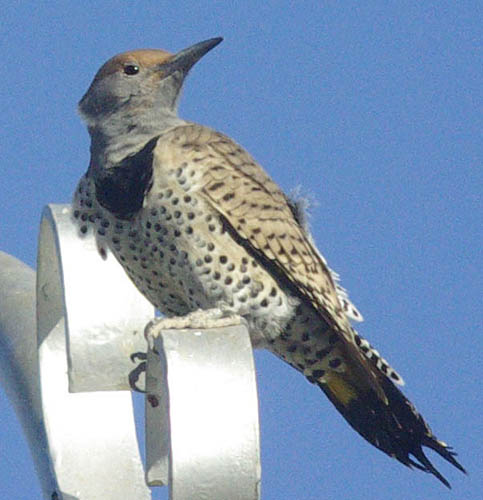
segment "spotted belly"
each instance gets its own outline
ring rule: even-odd
[[[219,307],[221,304],[247,320],[254,345],[260,346],[265,345],[281,334],[285,326],[294,315],[298,300],[284,291],[273,277],[240,245],[234,241],[217,216],[199,200],[184,192],[176,192],[170,188],[158,191],[142,210],[131,219],[120,220],[97,204],[92,196],[92,184],[86,179],[84,185],[79,188],[75,200],[74,217],[78,222],[82,234],[94,229],[101,249],[106,247],[110,249],[139,290],[166,316],[183,315],[195,310]]]

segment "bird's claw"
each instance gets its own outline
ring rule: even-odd
[[[133,363],[136,363],[138,360],[142,360],[128,375],[129,384],[132,390],[138,392],[145,393],[146,391],[138,387],[137,383],[138,384],[141,374],[146,372],[147,366],[147,354],[142,352],[138,352],[131,354],[130,358]]]

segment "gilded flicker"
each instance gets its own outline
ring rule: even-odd
[[[464,472],[450,447],[435,437],[422,417],[396,386],[402,382],[399,376],[368,342],[356,333],[349,320],[361,318],[315,245],[306,226],[300,204],[288,198],[249,153],[227,136],[209,128],[178,118],[177,103],[184,80],[192,66],[222,40],[215,38],[197,44],[174,55],[161,50],[137,50],[116,55],[101,67],[79,105],[80,113],[87,124],[91,140],[91,158],[88,170],[79,183],[75,195],[73,213],[82,234],[94,231],[100,247],[110,249],[140,291],[175,325],[188,326],[201,317],[221,318],[238,316],[246,323],[254,346],[266,348],[287,362],[323,391],[352,427],[374,446],[408,466],[432,473],[448,487],[448,482],[431,464],[422,450],[423,446],[433,449],[454,466]]]

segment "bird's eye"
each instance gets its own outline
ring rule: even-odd
[[[128,64],[124,66],[124,73],[127,75],[134,75],[138,73],[139,71],[139,66],[138,66],[134,64]]]

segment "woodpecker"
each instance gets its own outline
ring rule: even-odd
[[[194,45],[173,55],[162,50],[135,50],[117,55],[102,65],[79,105],[80,113],[87,125],[91,140],[91,157],[88,169],[78,184],[73,203],[73,216],[81,234],[94,233],[101,251],[109,248],[136,286],[166,318],[160,321],[163,326],[180,327],[206,325],[210,318],[216,325],[238,318],[246,324],[254,347],[264,347],[288,363],[321,389],[350,425],[370,443],[407,466],[431,473],[449,488],[449,483],[434,467],[424,454],[422,447],[431,448],[461,471],[465,472],[449,446],[436,438],[423,418],[396,385],[403,384],[400,376],[352,326],[350,321],[362,319],[313,241],[300,202],[286,195],[247,151],[226,135],[178,117],[177,106],[183,83],[192,66],[223,39],[214,38]]]

